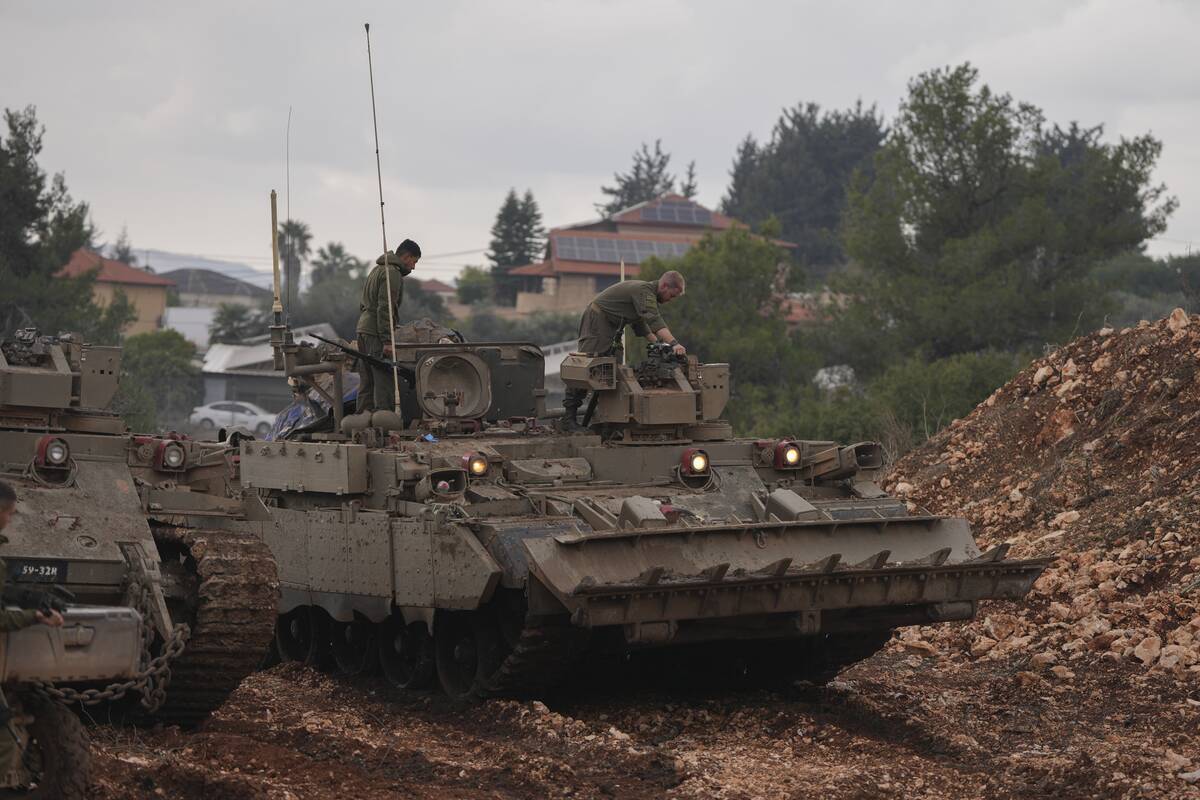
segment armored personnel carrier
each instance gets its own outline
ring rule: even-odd
[[[106,685],[84,675],[40,687],[43,693],[64,701],[111,702],[128,693],[140,697],[144,711],[163,721],[194,723],[205,717],[259,663],[271,639],[276,613],[277,589],[275,564],[268,548],[252,533],[215,529],[204,523],[212,517],[237,521],[248,514],[228,482],[233,471],[227,443],[202,444],[183,437],[130,434],[111,406],[120,375],[120,348],[87,345],[74,336],[49,337],[28,328],[0,345],[0,478],[13,484],[18,494],[17,511],[0,554],[8,562],[9,580],[14,586],[52,584],[71,590],[80,603],[136,609],[145,635],[136,637],[135,670],[119,682]],[[174,512],[186,508],[186,520]]]
[[[406,384],[400,411],[351,416],[343,405],[342,376],[348,354],[331,347],[299,345],[279,323],[271,329],[277,368],[297,386],[317,391],[329,402],[327,416],[276,441],[240,440],[229,485],[245,517],[198,516],[181,507],[172,512],[183,526],[204,524],[266,542],[278,563],[281,592],[276,644],[282,657],[314,664],[331,663],[347,675],[377,668],[397,687],[418,688],[438,682],[449,696],[466,699],[498,694],[536,694],[569,675],[584,656],[652,651],[704,653],[688,662],[760,682],[823,681],[882,647],[897,627],[972,618],[979,599],[1023,597],[1047,562],[1007,559],[1004,545],[980,553],[966,521],[912,510],[874,483],[883,459],[877,444],[737,438],[721,417],[730,393],[730,368],[652,347],[645,361],[631,368],[610,357],[569,356],[560,368],[564,384],[592,390],[587,434],[563,435],[545,426],[544,357],[535,345],[516,342],[465,343],[438,336],[399,335],[393,366]]]

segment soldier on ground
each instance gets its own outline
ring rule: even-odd
[[[63,624],[63,616],[56,610],[50,609],[45,612],[38,610],[0,608],[0,632],[15,631],[38,623],[58,627]],[[12,728],[7,701],[0,691],[0,767],[0,776],[10,773],[17,767],[20,754],[19,742]],[[9,484],[0,480],[0,532],[9,524],[16,510],[16,493]],[[3,592],[7,571],[4,561],[0,558],[0,593]],[[0,545],[7,544],[7,538],[0,534]]]
[[[360,314],[356,326],[358,351],[370,356],[391,358],[391,321],[399,322],[398,313],[403,297],[403,278],[412,272],[421,256],[420,245],[407,238],[395,250],[381,255],[364,283],[360,305]],[[394,389],[392,370],[372,365],[360,358],[358,369],[360,378],[356,407],[358,413],[389,409],[393,407]],[[388,296],[389,269],[391,297]],[[389,300],[392,309],[389,315]]]
[[[632,325],[635,334],[644,337],[652,343],[662,341],[672,346],[676,354],[685,355],[685,349],[674,337],[659,312],[659,305],[668,302],[685,293],[684,277],[677,271],[672,270],[664,273],[657,282],[634,280],[619,282],[601,292],[589,305],[581,319],[577,352],[592,356],[623,355],[621,339],[626,325]],[[568,389],[564,402],[564,413],[561,426],[565,431],[576,431],[581,429],[578,419],[578,412],[587,393],[584,389]]]

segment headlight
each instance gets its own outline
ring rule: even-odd
[[[788,441],[781,441],[776,445],[775,452],[775,467],[779,469],[793,469],[798,468],[801,464],[801,449],[799,445],[794,442]]]
[[[166,442],[161,446],[159,456],[160,469],[175,470],[182,469],[186,461],[186,452],[182,445],[176,442]]]
[[[55,437],[44,437],[38,442],[37,456],[35,460],[39,467],[61,467],[67,464],[70,458],[70,449],[65,440]]]
[[[684,451],[681,461],[681,468],[684,474],[695,475],[700,475],[707,474],[709,470],[709,459],[705,451],[698,449],[689,449]]]
[[[489,467],[489,463],[487,458],[482,453],[476,452],[473,452],[463,455],[463,467],[471,477],[480,477],[487,474]]]

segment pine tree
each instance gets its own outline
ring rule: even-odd
[[[115,260],[133,266],[137,266],[137,258],[133,247],[128,236],[127,228],[123,226],[120,234],[117,240],[110,248],[110,257]]]
[[[526,265],[541,257],[545,244],[546,232],[543,226],[541,212],[531,190],[527,189],[522,197],[518,197],[514,187],[506,196],[491,230],[492,239],[487,257],[491,261],[497,302],[506,305],[514,305],[519,281],[508,274],[512,268]]]
[[[729,172],[730,182],[721,203],[721,211],[730,217],[747,218],[746,209],[748,186],[757,167],[759,155],[759,147],[752,134],[748,134],[739,145],[733,164]]]
[[[695,166],[696,162],[694,160],[688,163],[686,170],[685,175],[680,185],[679,194],[690,200],[694,200],[698,194],[698,180],[696,174]]]
[[[627,173],[614,173],[615,186],[601,186],[601,192],[611,198],[607,202],[594,205],[597,211],[607,217],[633,205],[653,199],[674,190],[675,177],[667,172],[671,156],[661,150],[661,140],[656,140],[653,153],[644,142],[639,150],[634,152],[632,169]]]

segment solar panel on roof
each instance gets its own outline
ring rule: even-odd
[[[636,239],[609,239],[593,237],[571,236],[557,236],[555,240],[556,255],[559,259],[597,262],[602,263],[619,263],[622,259],[628,264],[639,264],[644,260],[652,256],[671,258],[682,256],[690,247],[689,243],[656,241]]]
[[[712,218],[711,212],[694,203],[685,201],[663,201],[657,205],[646,207],[641,210],[641,220],[647,222],[663,222],[677,224],[704,225],[710,225]]]

